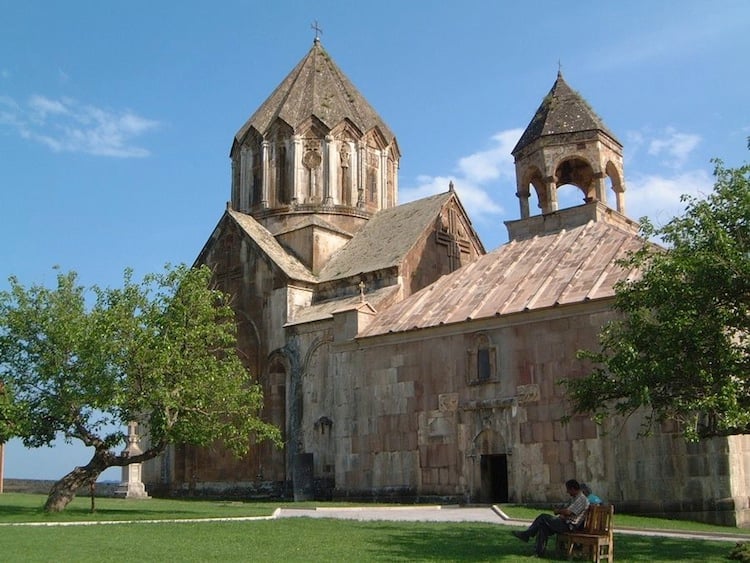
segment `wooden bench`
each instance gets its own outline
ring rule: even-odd
[[[566,555],[568,559],[572,558],[575,547],[580,546],[584,554],[588,555],[592,561],[614,561],[613,523],[614,505],[590,505],[586,513],[584,523],[580,530],[557,535],[557,547],[559,552]]]

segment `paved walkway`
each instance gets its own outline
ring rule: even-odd
[[[434,505],[429,506],[368,507],[338,508],[330,507],[307,509],[285,508],[277,509],[273,516],[277,518],[302,517],[335,518],[366,521],[373,520],[406,521],[473,522],[485,522],[508,526],[523,527],[530,525],[530,521],[509,518],[498,506],[486,507],[459,507]],[[621,534],[661,537],[669,537],[733,542],[750,541],[750,535],[729,533],[689,532],[655,529],[636,529],[616,527],[614,532]]]

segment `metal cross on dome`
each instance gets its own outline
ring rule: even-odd
[[[314,41],[316,42],[320,41],[320,35],[321,35],[323,31],[316,20],[315,19],[313,24],[311,24],[311,28],[315,31],[315,36]]]

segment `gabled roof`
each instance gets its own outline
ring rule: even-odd
[[[442,208],[451,198],[455,197],[454,192],[447,192],[379,211],[350,241],[335,254],[319,273],[320,282],[349,277],[364,272],[372,272],[400,265],[403,260],[425,231],[434,223]]]
[[[227,219],[237,224],[241,231],[255,243],[261,252],[267,256],[271,262],[277,266],[289,279],[310,283],[317,283],[318,279],[295,257],[287,252],[277,241],[270,232],[251,216],[228,209],[227,210],[214,231],[221,228],[222,223]],[[203,256],[214,238],[213,234],[198,256]]]
[[[399,332],[584,302],[614,296],[614,284],[631,274],[616,263],[630,251],[640,247],[644,242],[635,235],[603,222],[592,221],[582,226],[520,241],[512,241],[481,257],[475,262],[439,279],[434,283],[380,313],[359,336],[370,336],[392,332]]]
[[[576,91],[572,90],[563,77],[561,72],[558,72],[557,79],[537,110],[534,116],[511,153],[514,154],[540,137],[544,136],[581,131],[598,130],[606,134],[619,144],[616,138],[606,127],[601,119],[581,96]]]
[[[303,58],[238,132],[234,138],[240,143],[249,129],[253,127],[263,136],[277,117],[283,120],[295,130],[313,115],[330,129],[347,119],[364,134],[376,126],[390,143],[395,137],[377,113],[335,63],[316,39],[308,54]]]

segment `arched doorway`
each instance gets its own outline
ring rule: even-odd
[[[509,498],[509,461],[505,442],[500,433],[489,428],[484,428],[474,439],[475,450],[479,456],[479,503],[495,503],[508,502]]]

